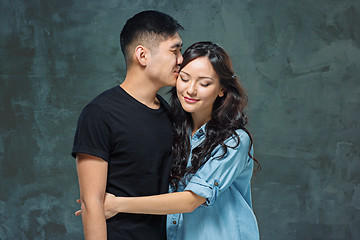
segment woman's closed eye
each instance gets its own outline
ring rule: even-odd
[[[189,79],[180,75],[181,80],[184,82],[188,82],[189,80]]]
[[[203,82],[205,83],[200,83],[200,84],[202,87],[206,87],[212,84],[210,83]]]

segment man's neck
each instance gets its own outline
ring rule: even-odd
[[[138,101],[150,108],[154,109],[158,109],[160,107],[160,103],[156,97],[156,94],[160,88],[160,87],[155,85],[152,81],[144,76],[137,74],[129,73],[129,71],[123,83],[119,85],[130,95]]]

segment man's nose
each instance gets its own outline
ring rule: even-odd
[[[178,65],[182,64],[183,60],[183,57],[181,53],[178,54],[177,63]]]

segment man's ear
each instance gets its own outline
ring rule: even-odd
[[[142,45],[138,45],[135,49],[135,57],[139,63],[140,65],[145,67],[147,65],[147,61],[149,57],[150,53],[149,49]]]

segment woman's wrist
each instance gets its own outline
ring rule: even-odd
[[[116,197],[114,203],[114,211],[116,211],[118,213],[125,212],[125,205],[124,207],[125,203],[123,202],[127,199],[124,197]]]
[[[112,194],[106,193],[105,197],[104,206],[104,212],[106,219],[110,218],[116,215],[117,213],[122,212],[123,212],[122,208],[121,197],[116,197],[116,196]]]

